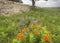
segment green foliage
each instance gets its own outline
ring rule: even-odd
[[[10,43],[9,40],[10,42],[12,38],[15,37],[15,36],[17,32],[17,30],[16,30],[18,25],[17,24],[16,22],[8,18],[9,17],[0,16],[0,42],[3,43]]]
[[[54,43],[60,43],[59,39],[60,40],[60,8],[54,9],[54,8],[53,9],[42,9],[42,8],[38,8],[21,14],[13,14],[14,15],[8,16],[7,18],[6,16],[2,16],[2,15],[0,15],[0,43],[12,43],[13,38],[16,41],[15,37],[16,38],[17,33],[19,33],[20,32],[20,28],[29,27],[30,28],[29,26],[32,24],[38,25],[37,24],[43,25],[42,26],[46,26],[47,28],[51,32],[52,38],[53,39]],[[19,41],[18,43],[20,43]],[[42,31],[42,30],[41,31]],[[42,33],[42,32],[41,32]],[[14,43],[14,42],[13,43]],[[17,42],[16,42],[17,43]]]

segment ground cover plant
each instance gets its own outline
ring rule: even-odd
[[[36,27],[33,23],[30,28],[26,28],[26,27],[22,29],[20,29],[20,33],[16,36],[18,36],[15,40],[14,38],[12,42],[15,43],[53,43],[52,39],[51,34],[46,28],[47,27],[43,27],[39,25],[37,26]]]
[[[39,8],[26,12],[21,13],[23,14],[14,14],[10,16],[6,16],[0,15],[0,43],[37,43],[38,40],[38,43],[60,43],[60,8],[50,9],[46,9]],[[34,27],[36,28],[31,28],[31,27],[33,23],[33,27]],[[50,37],[43,38],[46,36],[44,35],[48,36]],[[21,37],[23,40],[21,42]],[[23,37],[20,36],[22,35]],[[41,40],[44,39],[43,41]],[[45,31],[46,33],[44,33]],[[38,28],[37,29],[37,27],[38,27]],[[46,30],[47,30],[47,31],[46,32]],[[27,32],[27,33],[26,34],[26,32]],[[38,35],[35,35],[36,34]],[[37,39],[36,40],[36,38],[37,38]],[[47,33],[47,35],[46,34]]]

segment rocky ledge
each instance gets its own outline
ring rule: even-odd
[[[12,14],[21,13],[27,11],[31,10],[30,9],[30,6],[22,4],[23,3],[18,2],[8,1],[3,0],[1,1],[0,2],[0,16],[1,14],[4,15]]]

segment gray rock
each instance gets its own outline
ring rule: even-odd
[[[29,11],[30,10],[30,6],[22,4],[22,3],[10,1],[0,1],[0,14],[5,15],[15,14],[18,13],[22,13],[26,11]]]

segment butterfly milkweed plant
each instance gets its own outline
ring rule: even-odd
[[[28,27],[26,27],[20,30],[20,33],[17,33],[16,38],[15,40],[14,38],[12,43],[53,43],[52,36],[51,38],[51,33],[47,30],[46,26],[35,25],[34,24],[30,25],[29,29]]]

